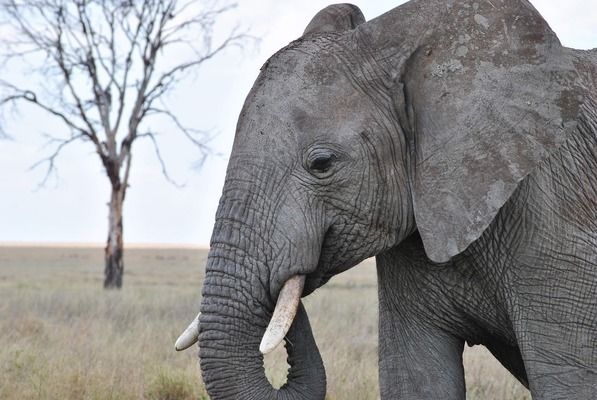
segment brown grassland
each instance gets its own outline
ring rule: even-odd
[[[197,311],[206,251],[195,249],[129,249],[126,253],[125,283],[122,291],[106,291],[102,289],[102,250],[98,248],[35,248],[0,246],[0,399],[153,399],[157,400],[208,399],[201,384],[195,348],[179,354],[173,350],[174,340]],[[316,339],[322,352],[328,378],[328,399],[378,399],[377,364],[377,305],[375,268],[372,260],[367,262],[335,278],[305,301]],[[528,393],[482,346],[465,350],[464,360],[469,399],[531,399]],[[267,373],[276,386],[284,381],[285,361],[283,350],[277,350],[265,360]]]

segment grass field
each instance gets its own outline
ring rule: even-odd
[[[0,247],[0,399],[145,399],[166,400],[207,398],[201,384],[195,349],[177,354],[173,349],[174,340],[198,310],[202,273],[206,251],[194,249],[131,249],[126,252],[125,288],[121,291],[102,290],[102,250],[95,248],[48,248]],[[333,280],[305,301],[316,339],[321,351],[328,374],[328,399],[378,399],[377,364],[377,307],[375,270],[373,262],[368,261]],[[480,346],[465,351],[465,362],[468,398],[485,400],[530,399],[528,392]],[[283,382],[285,365],[284,354],[278,350],[265,360],[267,373],[276,386]]]

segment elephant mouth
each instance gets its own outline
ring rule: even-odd
[[[302,296],[303,297],[307,296],[312,293],[321,286],[322,276],[322,274],[317,271],[314,272],[307,275],[306,274],[306,278]]]
[[[328,282],[334,275],[330,272],[324,271],[319,267],[317,270],[313,272],[306,275],[305,285],[303,290],[302,297],[308,296],[316,290]]]

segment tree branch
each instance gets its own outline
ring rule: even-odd
[[[208,144],[212,138],[209,138],[207,132],[187,127],[182,124],[177,116],[166,108],[152,107],[146,110],[145,115],[165,115],[187,139],[198,148],[202,155],[200,164],[210,154],[212,153],[212,149]]]
[[[203,55],[194,60],[180,64],[161,74],[157,81],[147,93],[145,101],[152,103],[157,98],[168,92],[174,84],[178,82],[177,75],[185,71],[199,66],[214,57],[222,51],[232,45],[240,43],[240,41],[247,39],[249,36],[245,34],[233,34],[227,38],[217,47],[208,51]]]
[[[70,144],[82,138],[84,134],[73,134],[70,138],[66,139],[51,138],[49,144],[56,142],[59,144],[57,146],[54,150],[49,156],[33,164],[29,169],[33,170],[39,167],[44,164],[47,164],[46,172],[43,178],[38,185],[37,189],[44,187],[49,179],[53,173],[56,174],[56,168],[55,164],[56,160],[60,154],[63,149]]]
[[[69,128],[74,132],[78,132],[79,133],[78,137],[84,137],[92,141],[96,146],[96,150],[101,153],[102,151],[100,144],[92,134],[80,126],[64,113],[54,108],[43,103],[39,100],[34,92],[30,91],[22,91],[7,83],[0,80],[0,85],[11,87],[16,93],[8,96],[0,100],[0,106],[1,108],[4,104],[16,102],[22,100],[34,105],[52,115],[58,118]]]
[[[234,29],[214,46],[213,41],[215,23],[219,17],[235,8],[236,4],[221,0],[206,2],[199,0],[135,0],[113,1],[89,0],[6,0],[0,3],[0,10],[5,11],[7,25],[11,30],[0,41],[8,51],[0,54],[0,67],[8,68],[13,60],[26,61],[35,66],[33,72],[39,80],[27,79],[26,84],[0,82],[0,87],[9,90],[0,100],[0,108],[9,105],[30,104],[58,119],[71,133],[70,138],[51,140],[58,145],[54,153],[34,167],[47,162],[49,170],[44,179],[44,184],[54,170],[54,161],[64,146],[78,139],[92,141],[113,185],[126,187],[128,183],[134,142],[139,137],[148,137],[152,142],[157,159],[167,180],[176,186],[183,186],[173,180],[168,173],[154,132],[139,134],[148,118],[154,115],[162,115],[199,150],[201,162],[212,152],[206,132],[186,127],[163,102],[164,95],[174,89],[187,72],[196,69],[228,48],[241,45],[251,37]],[[188,57],[176,63],[167,56],[177,49],[183,49]],[[0,124],[0,136],[6,136]]]
[[[154,133],[150,132],[146,132],[137,136],[140,138],[149,138],[152,143],[156,157],[160,165],[162,174],[167,181],[171,184],[179,188],[183,188],[187,185],[179,183],[172,178],[169,173],[165,162],[161,154],[160,148],[158,144]]]

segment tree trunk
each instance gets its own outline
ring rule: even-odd
[[[122,286],[123,272],[124,268],[123,261],[123,230],[122,215],[124,196],[124,187],[118,188],[113,187],[109,207],[109,228],[107,243],[105,250],[105,273],[104,288],[109,289],[120,289]]]

